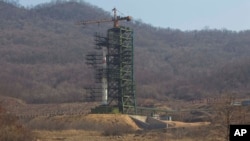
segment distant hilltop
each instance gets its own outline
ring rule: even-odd
[[[44,4],[29,9],[13,4],[2,1],[0,3],[1,32],[0,45],[0,61],[1,65],[0,70],[0,95],[10,96],[21,99],[29,103],[53,103],[76,102],[86,102],[88,94],[84,89],[93,79],[91,71],[85,63],[85,55],[93,48],[94,42],[94,33],[99,32],[105,34],[107,29],[112,28],[112,23],[97,25],[91,25],[87,28],[79,27],[74,24],[76,21],[83,20],[107,18],[112,18],[108,12],[84,2],[57,2]],[[248,30],[238,32],[227,30],[206,29],[202,30],[184,31],[168,28],[157,28],[136,20],[130,23],[120,23],[134,29],[134,44],[135,50],[134,55],[135,66],[136,94],[138,98],[139,105],[150,105],[156,101],[161,102],[170,101],[174,99],[188,101],[218,96],[229,93],[235,93],[239,96],[243,97],[247,95],[250,89],[250,65],[249,58],[250,50],[249,46],[250,42],[250,31]]]

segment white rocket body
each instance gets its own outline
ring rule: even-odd
[[[107,52],[105,47],[103,47],[103,61],[102,65],[104,72],[103,70],[102,81],[102,103],[103,105],[107,105],[108,97],[107,86],[108,88],[107,83],[107,78],[105,73],[106,73],[107,64],[106,60],[106,56]]]

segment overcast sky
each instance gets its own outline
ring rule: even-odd
[[[89,3],[97,6],[107,11],[110,11],[115,7],[126,16],[129,15],[136,19],[139,19],[146,23],[150,24],[157,27],[167,27],[184,30],[188,30],[201,29],[209,27],[211,29],[226,29],[239,31],[240,30],[245,30],[250,29],[250,0],[84,0]],[[38,4],[43,3],[49,2],[52,0],[19,0],[19,3],[24,6],[34,6]]]

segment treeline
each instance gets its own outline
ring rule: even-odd
[[[93,33],[97,32],[101,32],[105,35],[106,29],[112,27],[112,23],[96,25],[80,26],[75,26],[75,22],[81,20],[102,19],[111,18],[110,14],[102,10],[83,1],[73,1],[54,1],[29,8],[24,8],[10,2],[0,1],[0,16],[1,20],[0,27],[1,32],[0,37],[0,94],[20,98],[30,103],[39,103],[66,102],[85,101],[88,94],[84,87],[89,85],[94,81],[92,72],[85,63],[85,56],[88,52],[93,51],[94,43]],[[225,92],[235,93],[239,96],[247,96],[250,88],[250,67],[249,58],[250,48],[250,30],[237,32],[224,29],[209,29],[189,31],[182,31],[177,29],[165,28],[156,28],[136,20],[130,23],[122,22],[121,25],[125,25],[134,29],[135,63],[136,90],[138,99],[151,98],[159,100],[164,100],[174,98],[188,100],[192,100],[207,97],[215,97]]]

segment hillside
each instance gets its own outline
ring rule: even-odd
[[[9,96],[22,99],[29,103],[50,103],[73,102],[85,101],[88,94],[84,88],[93,82],[92,76],[92,72],[85,63],[85,56],[94,47],[94,39],[93,35],[96,31],[105,34],[105,30],[111,27],[113,24],[90,25],[83,28],[73,24],[77,21],[85,19],[96,19],[111,18],[108,12],[84,2],[54,2],[41,5],[28,9],[22,7],[12,3],[0,1],[0,17],[1,21],[0,26],[1,31],[0,36],[0,95]],[[238,32],[222,29],[206,29],[198,31],[181,31],[176,29],[166,28],[168,29],[154,27],[135,20],[130,23],[121,23],[132,28],[133,28],[135,33],[134,39],[135,43],[135,61],[136,91],[138,96],[139,104],[145,104],[143,100],[147,99],[164,100],[176,99],[189,100],[210,97],[216,97],[226,93],[233,93],[239,96],[248,96],[250,88],[250,59],[249,55],[250,51],[250,30]]]

